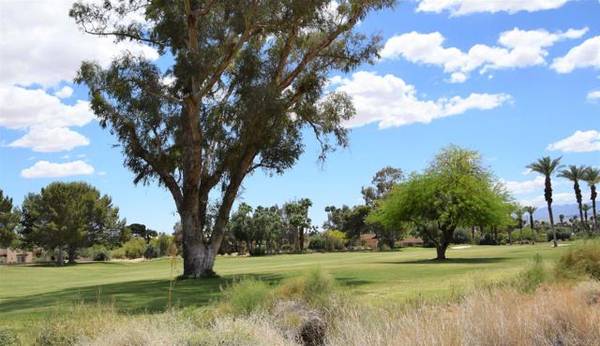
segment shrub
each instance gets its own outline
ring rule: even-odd
[[[571,236],[571,232],[565,229],[558,229],[557,228],[556,233],[557,240],[565,241],[566,240],[570,240]],[[551,230],[546,232],[546,237],[547,241],[553,241],[553,234]]]
[[[318,233],[311,236],[309,243],[309,249],[319,251],[332,251],[341,250],[345,249],[345,245],[347,241],[345,233],[340,231],[334,230],[329,230],[322,233]]]
[[[560,257],[556,267],[559,276],[569,278],[577,276],[588,276],[597,280],[600,280],[600,240],[590,240],[592,241],[587,241],[572,248]]]
[[[271,289],[265,282],[253,279],[244,279],[234,283],[223,290],[223,298],[221,308],[227,312],[237,315],[247,315],[266,306],[270,300],[271,296]]]
[[[471,235],[469,231],[462,229],[458,229],[454,231],[453,236],[453,243],[458,244],[466,244],[471,242]]]
[[[117,249],[112,251],[111,255],[115,258],[125,258],[132,259],[139,258],[143,257],[146,250],[146,244],[144,239],[138,238],[133,238],[123,244],[123,246]]]
[[[147,245],[144,251],[144,258],[149,259],[155,258],[159,257],[159,250],[152,244],[147,244]]]
[[[156,253],[156,257],[160,257],[167,256],[168,254],[168,250],[172,243],[174,243],[174,237],[170,235],[164,234],[166,233],[162,233],[157,237],[152,239],[150,243],[154,249]]]
[[[498,245],[498,242],[494,239],[492,234],[488,233],[486,233],[480,238],[479,243],[479,245]]]
[[[535,291],[542,283],[548,279],[548,274],[543,264],[542,257],[538,254],[536,254],[528,268],[522,272],[517,276],[516,283],[516,287],[523,292],[529,293]]]
[[[111,252],[103,245],[95,245],[83,250],[82,255],[82,256],[93,260],[94,261],[106,261],[110,260],[111,256]]]
[[[278,289],[277,296],[280,297],[290,299],[300,299],[314,306],[319,306],[325,304],[334,291],[335,285],[333,278],[329,275],[323,272],[319,267],[308,272],[301,276],[289,279],[283,282],[281,286]]]

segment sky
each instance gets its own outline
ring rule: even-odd
[[[309,214],[316,226],[326,219],[325,206],[362,204],[361,186],[368,185],[375,172],[387,165],[400,168],[406,173],[422,170],[441,148],[453,144],[480,151],[484,162],[506,186],[516,199],[526,205],[543,206],[543,178],[526,170],[525,166],[541,156],[561,157],[564,164],[600,166],[600,0],[415,0],[398,2],[394,9],[371,14],[356,27],[360,32],[382,35],[380,58],[375,64],[362,66],[348,74],[332,72],[329,83],[332,90],[343,91],[352,97],[358,115],[345,125],[351,130],[349,147],[330,154],[325,163],[318,162],[318,142],[307,133],[305,139],[306,151],[294,167],[282,175],[271,176],[259,171],[246,179],[239,200],[254,206],[279,204],[299,198],[309,198],[314,202]],[[161,65],[169,64],[151,48],[128,43],[113,44],[110,39],[86,36],[67,15],[72,1],[54,0],[1,0],[0,5],[0,188],[19,205],[27,193],[36,192],[52,181],[86,181],[111,197],[129,223],[138,222],[163,232],[170,232],[178,217],[170,193],[156,185],[133,185],[133,174],[123,167],[123,157],[114,137],[100,127],[89,107],[86,89],[71,82],[82,60],[94,60],[105,66],[123,50],[141,54]],[[555,177],[555,205],[575,203],[571,183]],[[584,197],[589,198],[589,191],[583,183]]]

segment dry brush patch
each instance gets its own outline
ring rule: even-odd
[[[345,310],[335,324],[335,328],[328,335],[328,344],[335,345],[509,345],[600,345],[600,283],[591,281],[582,283],[574,287],[563,284],[558,284],[540,287],[534,294],[527,294],[511,288],[507,288],[471,293],[460,303],[444,305],[425,305],[420,308],[402,311],[398,309],[377,310],[364,306]]]

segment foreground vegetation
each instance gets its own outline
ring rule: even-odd
[[[569,250],[538,246],[494,247],[505,251],[495,261],[471,256],[481,253],[481,248],[463,250],[467,255],[453,263],[437,264],[418,260],[425,250],[411,249],[405,253],[341,254],[304,255],[300,258],[322,257],[326,268],[316,268],[306,261],[300,267],[278,270],[283,274],[281,280],[258,280],[252,276],[230,282],[221,281],[220,297],[209,304],[199,304],[195,307],[175,308],[152,314],[147,311],[136,311],[123,300],[124,296],[107,302],[101,299],[91,303],[62,304],[62,309],[55,308],[49,317],[15,333],[15,328],[0,328],[0,341],[9,342],[21,341],[46,345],[62,344],[113,345],[319,345],[364,345],[368,344],[389,345],[591,345],[600,343],[600,285],[598,273],[600,242],[590,242],[573,246]],[[409,300],[387,295],[384,286],[398,291],[424,284],[447,291],[442,295],[414,295]],[[355,277],[362,277],[372,284],[352,284],[342,279],[346,265],[355,264],[359,258],[368,264],[356,270]],[[405,269],[396,271],[390,266],[385,266],[387,283],[380,276],[378,285],[377,263],[387,258],[401,260],[394,265]],[[217,263],[223,271],[236,269],[228,261],[245,261],[253,267],[266,258],[221,259]],[[542,261],[540,254],[529,260],[523,260],[534,252],[555,256],[561,254],[559,261]],[[15,312],[6,316],[11,306],[4,301],[2,314],[9,320],[25,317]],[[476,280],[468,280],[463,269],[486,268],[476,274]],[[187,286],[185,296],[189,298],[200,293],[199,287]],[[160,260],[142,264],[128,264],[132,267],[165,265]],[[144,295],[145,290],[139,287],[130,297]],[[274,262],[270,267],[262,262],[265,273],[275,269]],[[12,267],[16,270],[56,269],[42,268]],[[106,266],[111,264],[92,264],[87,267]],[[366,294],[380,292],[379,298]],[[81,271],[86,266],[73,267]],[[185,281],[195,285],[199,281]]]
[[[261,257],[219,257],[216,266],[223,277],[203,281],[187,280],[174,282],[171,303],[176,307],[200,307],[209,305],[220,298],[222,294],[221,288],[242,277],[259,279],[269,285],[274,285],[316,267],[331,274],[338,286],[343,287],[343,291],[363,302],[379,306],[422,300],[445,300],[483,282],[499,282],[514,277],[538,253],[548,264],[553,262],[570,247],[552,249],[548,243],[534,245],[510,246],[476,246],[448,250],[448,260],[442,264],[432,261],[436,250],[427,248],[408,248],[393,252],[361,252],[323,253]],[[85,263],[60,268],[52,266],[12,266],[0,267],[2,282],[0,286],[0,311],[4,324],[20,333],[32,333],[31,325],[64,313],[73,306],[83,302],[109,304],[117,311],[138,315],[165,311],[169,303],[170,279],[181,273],[181,261],[177,260],[175,272],[171,272],[171,261],[167,259],[138,262],[117,262]]]

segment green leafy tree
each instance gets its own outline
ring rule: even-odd
[[[127,226],[127,228],[131,231],[131,235],[139,237],[145,240],[146,244],[149,244],[152,239],[158,236],[158,232],[154,230],[147,228],[147,226],[142,224],[136,223],[134,223]]]
[[[490,173],[483,167],[478,153],[457,147],[451,146],[440,152],[425,172],[412,174],[407,181],[398,184],[369,217],[368,221],[381,223],[387,227],[404,228],[414,228],[423,239],[435,245],[438,260],[446,260],[446,250],[453,238],[453,234],[457,227],[469,227],[473,225],[482,225],[505,224],[511,222],[511,207],[506,195],[495,186]]]
[[[579,211],[581,224],[586,227],[584,220],[583,210],[582,205],[582,195],[580,185],[579,183],[583,178],[585,174],[585,167],[581,166],[570,165],[568,168],[564,169],[559,172],[558,176],[569,180],[573,183],[573,187]]]
[[[597,192],[596,188],[597,184],[600,184],[600,169],[591,167],[588,167],[585,172],[583,179],[588,185],[590,189],[590,199],[592,203],[593,222],[595,230],[598,230],[598,225],[596,205]]]
[[[372,206],[379,200],[383,198],[392,190],[393,186],[399,183],[405,177],[401,169],[388,166],[386,166],[375,173],[375,174],[371,181],[372,186],[363,187],[361,190],[362,195],[366,205]]]
[[[582,207],[584,219],[586,226],[588,223],[588,211],[592,208],[587,204],[583,204]]]
[[[30,246],[41,247],[48,251],[56,251],[56,262],[59,266],[64,264],[63,252],[67,251],[70,262],[74,262],[76,258],[78,249],[96,244],[115,243],[119,241],[123,224],[119,218],[118,209],[112,205],[111,198],[106,195],[102,196],[98,190],[88,184],[80,182],[66,183],[56,182],[48,185],[37,194],[31,193],[24,199],[22,206],[22,227],[20,231],[24,243]]]
[[[17,209],[13,207],[13,203],[12,198],[6,197],[1,189],[0,192],[0,247],[9,247],[13,244],[16,239],[16,229],[19,223],[19,219],[20,217]]]
[[[356,113],[349,97],[342,93],[326,93],[327,80],[333,70],[348,72],[364,63],[375,61],[381,38],[376,36],[369,38],[353,28],[372,11],[392,6],[394,0],[338,0],[336,11],[330,11],[330,1],[192,0],[117,1],[106,0],[99,4],[76,3],[69,13],[84,31],[93,35],[112,36],[117,41],[128,40],[153,47],[173,63],[166,67],[132,55],[118,56],[106,70],[91,62],[83,62],[76,81],[88,86],[92,109],[104,127],[109,127],[121,144],[126,166],[136,174],[134,182],[157,181],[171,192],[181,219],[184,267],[183,277],[201,277],[214,275],[213,264],[224,234],[234,200],[245,177],[258,169],[280,173],[293,166],[304,149],[302,138],[306,128],[315,134],[321,146],[321,159],[337,145],[347,146],[347,130],[342,124]],[[209,196],[218,198],[213,225],[206,228],[209,219]],[[146,22],[135,21],[133,13],[142,13]]]
[[[559,168],[560,164],[561,157],[555,159],[551,159],[550,157],[546,156],[528,165],[527,168],[534,172],[544,175],[545,181],[544,195],[547,205],[550,224],[551,229],[553,236],[553,241],[554,247],[558,246],[557,242],[556,231],[554,227],[554,221],[552,209],[552,201],[553,203],[552,194],[553,194],[551,178],[555,171]]]

